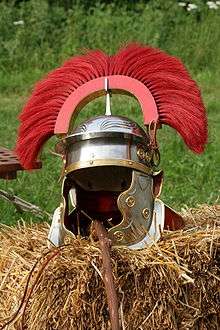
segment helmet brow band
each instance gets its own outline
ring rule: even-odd
[[[139,163],[138,162],[126,159],[96,159],[94,160],[80,161],[72,164],[66,167],[66,168],[63,175],[66,175],[71,172],[84,168],[104,166],[120,166],[138,170],[139,171],[149,175],[153,173],[153,169],[143,164]]]
[[[121,75],[111,75],[113,76],[102,77],[91,80],[79,87],[74,91],[70,94],[64,103],[58,115],[55,126],[54,133],[57,134],[64,134],[68,133],[69,126],[72,118],[72,116],[76,116],[83,107],[88,103],[94,99],[98,97],[106,94],[104,80],[108,77],[109,88],[111,91],[111,93],[126,94],[135,97],[139,103],[141,107],[143,115],[145,126],[153,121],[157,123],[158,117],[158,113],[156,104],[154,99],[151,93],[147,87],[142,83],[136,79]]]

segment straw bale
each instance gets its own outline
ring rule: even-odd
[[[112,262],[119,301],[121,329],[183,329],[212,330],[220,328],[220,205],[210,206],[204,205],[197,209],[183,210],[187,226],[183,231],[164,233],[161,241],[149,248],[139,251],[131,251],[127,249],[112,249]],[[0,226],[0,324],[17,310],[21,301],[29,274],[37,259],[44,255],[38,263],[30,279],[28,292],[30,296],[26,303],[26,307],[22,310],[18,318],[5,329],[14,330],[22,329],[22,321],[24,329],[37,330],[42,329],[49,330],[64,329],[110,329],[108,310],[104,285],[102,279],[102,264],[98,243],[78,239],[69,241],[61,250],[54,249],[46,255],[48,224],[26,226],[22,224],[15,228]],[[49,256],[51,259],[42,271],[41,267]],[[58,254],[52,258],[53,252]]]

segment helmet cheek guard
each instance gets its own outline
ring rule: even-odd
[[[109,56],[100,51],[93,51],[81,56],[75,56],[58,69],[51,72],[45,79],[38,83],[31,97],[24,108],[20,118],[21,122],[16,149],[20,161],[24,168],[29,169],[34,168],[39,153],[43,145],[49,137],[55,134],[61,138],[58,148],[63,153],[63,175],[62,198],[60,207],[55,211],[49,238],[56,245],[62,244],[65,234],[89,236],[92,219],[97,219],[103,222],[114,245],[141,248],[159,239],[162,229],[176,229],[182,227],[182,218],[158,199],[162,188],[163,172],[155,172],[160,161],[160,154],[156,139],[156,130],[163,124],[173,127],[182,137],[188,147],[196,153],[202,153],[207,142],[207,120],[199,89],[188,73],[181,61],[157,49],[136,44],[130,44],[113,56]],[[110,104],[110,96],[116,93],[130,95],[137,99],[141,108],[146,131],[136,123],[127,118],[111,115]],[[80,110],[89,102],[102,95],[106,95],[106,108],[105,115],[92,118],[75,128],[74,121]]]
[[[152,176],[133,170],[132,175],[132,181],[130,187],[125,191],[120,194],[117,201],[119,209],[123,217],[122,221],[120,223],[109,230],[109,237],[115,244],[120,245],[124,245],[131,246],[138,243],[144,239],[149,231],[152,223],[154,208],[153,183]]]

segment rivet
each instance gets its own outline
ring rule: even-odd
[[[131,165],[133,164],[132,161],[129,161],[128,164]]]
[[[93,163],[93,160],[90,160],[90,165],[94,164]]]
[[[137,151],[137,155],[139,159],[143,160],[145,157],[145,153],[143,148],[139,148]]]
[[[128,207],[133,207],[135,205],[135,201],[134,197],[131,196],[127,197],[126,202],[126,203]]]
[[[115,233],[114,231],[114,236],[117,241],[119,241],[123,240],[124,236],[124,234],[120,231],[116,231]]]
[[[152,153],[150,152],[146,152],[145,155],[145,160],[148,164],[151,160],[152,158]]]
[[[149,213],[150,213],[148,208],[144,208],[142,211],[142,216],[146,219],[148,219],[149,215]]]

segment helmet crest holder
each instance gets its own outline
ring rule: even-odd
[[[107,116],[110,114],[110,94],[123,94],[135,97],[139,103],[141,107],[144,119],[144,124],[148,125],[152,122],[157,122],[159,118],[156,104],[154,99],[150,91],[144,84],[137,80],[133,78],[125,76],[119,75],[112,75],[114,76],[103,77],[92,80],[79,87],[68,96],[61,108],[55,123],[54,134],[60,135],[67,134],[69,129],[70,123],[76,116],[83,107],[90,102],[96,98],[105,95],[107,96],[106,105]]]
[[[76,118],[80,111],[90,102],[98,97],[106,95],[106,106],[105,115],[110,116],[111,112],[110,97],[115,94],[127,95],[136,98],[140,105],[142,110],[144,122],[150,138],[149,146],[152,151],[152,158],[155,158],[155,166],[159,166],[160,158],[159,151],[156,139],[156,129],[162,127],[158,120],[159,118],[156,103],[149,89],[142,83],[134,78],[118,75],[95,79],[88,82],[77,89],[70,94],[64,103],[59,113],[55,124],[54,133],[55,134],[62,137],[68,135],[69,128],[73,126]],[[58,143],[60,150],[63,149],[60,143]]]

